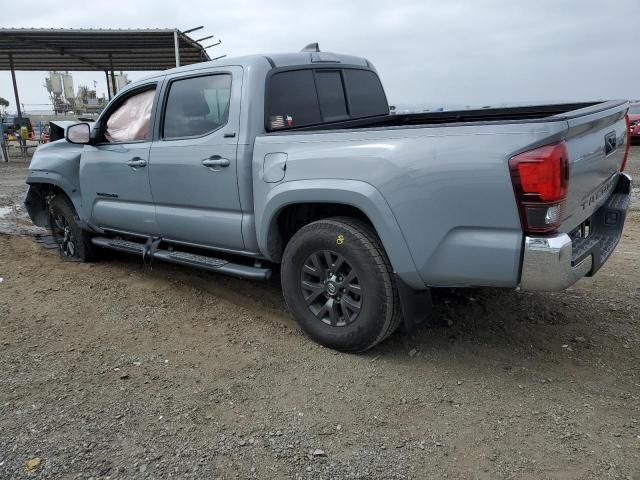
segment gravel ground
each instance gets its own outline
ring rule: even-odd
[[[278,281],[253,283],[167,265],[143,266],[138,259],[114,254],[95,264],[65,262],[24,234],[22,213],[13,206],[23,193],[24,165],[0,163],[0,208],[7,207],[0,228],[13,234],[0,234],[0,296],[0,478],[319,478],[584,479],[640,479],[640,212],[630,212],[622,243],[600,273],[557,295],[486,289],[434,292],[438,321],[421,327],[412,338],[400,332],[365,355],[345,355],[317,346],[305,338],[285,311]],[[629,170],[640,178],[640,148],[635,147]]]

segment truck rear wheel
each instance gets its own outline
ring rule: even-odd
[[[367,223],[348,217],[335,217],[317,221],[302,227],[290,240],[284,252],[281,273],[283,292],[288,307],[302,329],[315,341],[325,346],[347,352],[360,352],[371,348],[393,333],[401,321],[401,310],[391,266],[382,246],[374,230]]]
[[[66,259],[87,262],[95,259],[95,248],[91,242],[90,235],[81,228],[77,214],[70,200],[66,197],[62,195],[57,195],[50,201],[49,208],[49,223],[53,238],[58,245],[61,256]]]

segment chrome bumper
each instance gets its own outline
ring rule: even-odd
[[[593,258],[589,255],[576,265],[572,267],[573,245],[571,238],[566,234],[560,234],[550,237],[525,237],[523,262],[520,289],[531,291],[555,291],[562,290],[572,285],[592,270]]]
[[[567,233],[559,233],[549,236],[525,236],[520,288],[529,291],[556,291],[565,289],[585,276],[592,276],[608,259],[616,247],[621,236],[630,200],[631,184],[631,177],[623,173],[618,175],[618,181],[614,191],[604,204],[590,218],[590,235],[583,238],[576,236],[573,240]]]

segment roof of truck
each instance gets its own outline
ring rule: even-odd
[[[171,69],[163,73],[171,73],[199,69],[212,66],[228,66],[232,65],[249,66],[267,61],[274,68],[292,66],[333,63],[354,65],[368,67],[373,67],[368,60],[362,57],[326,52],[299,52],[295,53],[261,54],[224,58]]]
[[[362,66],[375,71],[375,67],[365,58],[349,55],[326,52],[314,52],[302,51],[304,52],[268,54],[258,54],[234,57],[227,57],[209,61],[196,63],[166,70],[147,76],[129,84],[122,91],[127,90],[147,81],[170,74],[182,72],[196,71],[204,68],[238,66],[250,68],[255,67],[262,68],[270,66],[271,68],[290,67],[302,65],[339,65]]]
[[[366,58],[349,55],[337,54],[326,52],[299,52],[297,53],[284,53],[272,55],[267,55],[268,59],[271,59],[277,68],[278,67],[323,63],[336,63],[372,67]]]

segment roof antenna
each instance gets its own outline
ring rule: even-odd
[[[314,42],[309,44],[302,49],[301,52],[320,52],[319,46],[318,42]]]

